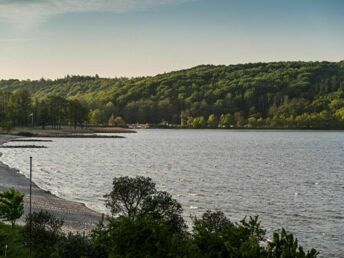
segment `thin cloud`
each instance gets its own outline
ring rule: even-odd
[[[31,26],[42,22],[52,16],[60,14],[69,13],[92,12],[104,12],[121,13],[130,11],[150,8],[174,4],[178,4],[191,0],[0,0],[0,20],[14,25],[25,26]]]

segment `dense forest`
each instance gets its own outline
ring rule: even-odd
[[[120,125],[126,123],[145,123],[163,126],[175,125],[194,128],[245,128],[344,128],[344,61],[336,63],[330,62],[282,62],[249,64],[222,66],[204,65],[189,69],[159,75],[152,77],[107,79],[97,76],[68,76],[63,79],[51,80],[42,79],[37,81],[0,80],[0,118],[2,123],[14,125],[30,125],[30,114],[34,114],[34,123],[39,126],[68,124],[76,126],[88,124],[107,125]]]

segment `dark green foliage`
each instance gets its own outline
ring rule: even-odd
[[[171,229],[170,225],[161,220],[160,221],[147,215],[131,219],[123,216],[115,219],[110,220],[108,228],[108,234],[109,240],[108,251],[111,257],[166,257],[182,257],[186,250],[185,247],[186,243],[184,234],[180,233],[174,233]]]
[[[284,229],[282,229],[282,230],[273,234],[273,239],[270,241],[268,241],[267,252],[268,253],[267,257],[270,258],[316,258],[318,254],[318,253],[314,248],[310,251],[305,252],[301,246],[299,246],[297,239],[295,239],[293,235],[289,233]]]
[[[198,248],[200,252],[199,257],[224,257],[243,258],[266,257],[264,248],[260,246],[260,242],[264,240],[265,232],[261,227],[257,217],[253,218],[251,217],[247,222],[245,217],[239,224],[233,223],[221,212],[215,212],[207,211],[200,219],[194,218],[194,224],[193,231],[194,243]]]
[[[77,233],[78,234],[73,234],[69,233],[68,235],[60,238],[56,245],[56,251],[54,255],[60,258],[80,258],[84,257],[101,258],[106,258],[107,254],[99,248],[95,248],[89,238],[81,235]]]
[[[14,92],[21,91],[17,98],[24,99],[24,105],[29,109],[29,104],[23,90],[28,91],[41,104],[33,106],[38,115],[36,123],[43,126],[47,123],[68,123],[72,125],[84,122],[85,110],[81,109],[73,115],[69,109],[57,109],[54,116],[48,119],[51,101],[58,102],[58,96],[67,99],[78,99],[89,111],[91,123],[100,124],[114,124],[114,117],[122,117],[127,123],[180,124],[185,127],[196,128],[233,128],[249,127],[255,128],[344,128],[342,116],[336,112],[344,107],[340,104],[334,104],[341,102],[344,96],[344,71],[343,62],[336,63],[326,62],[276,62],[223,66],[202,65],[191,69],[168,73],[151,77],[128,79],[124,78],[112,79],[84,76],[68,76],[64,79],[32,81],[6,80],[0,81],[0,90]],[[11,100],[11,110],[24,121],[14,120],[15,125],[28,123],[25,108],[19,109],[15,108],[19,102]],[[5,92],[2,99],[0,96],[0,103],[8,100]],[[73,119],[77,113],[78,119]],[[0,121],[4,120],[0,114]]]
[[[29,214],[26,218],[26,223],[24,227],[24,236],[26,243],[30,243],[30,235],[32,231],[32,242],[31,242],[34,252],[37,257],[49,257],[50,254],[54,253],[54,247],[62,237],[61,228],[64,222],[51,214],[45,211],[41,211],[39,212],[35,212],[30,216]],[[30,224],[31,223],[32,230],[30,233]]]
[[[36,116],[35,122],[43,128],[48,125],[50,125],[54,128],[59,129],[61,125],[65,125],[69,124],[75,128],[78,126],[82,126],[88,119],[88,109],[77,100],[68,100],[62,97],[56,96],[50,96],[45,99],[41,101],[36,101],[34,107],[34,113]]]
[[[68,100],[62,97],[54,96],[50,96],[40,101],[35,98],[34,102],[27,91],[21,91],[12,93],[10,92],[0,92],[0,125],[4,131],[8,133],[15,126],[27,126],[38,125],[44,127],[49,125],[57,129],[61,127],[61,125],[69,125],[75,128],[78,126],[83,126],[88,119],[88,108],[77,100]]]
[[[6,118],[1,122],[0,126],[4,132],[8,134],[9,133],[11,132],[14,127],[14,125],[12,121]]]
[[[14,228],[11,227],[11,226],[0,223],[0,257],[20,258],[24,258],[28,257],[29,251],[27,247],[24,244],[22,232],[22,228],[18,226],[14,226]]]
[[[97,226],[92,231],[90,235],[91,239],[92,239],[92,243],[96,251],[101,254],[99,257],[105,257],[105,258],[109,256],[109,248],[111,245],[111,239],[109,236],[109,231],[108,224],[105,225],[105,219],[104,214],[103,214],[101,219]]]
[[[159,191],[153,195],[149,196],[144,200],[141,211],[140,211],[139,215],[144,216],[148,215],[152,219],[163,222],[169,227],[172,232],[176,231],[177,232],[183,232],[186,228],[184,221],[182,216],[183,210],[180,204],[177,200],[173,199],[171,195],[166,192]]]
[[[96,244],[102,244],[106,243],[106,249],[111,256],[118,257],[182,257],[183,252],[186,252],[187,238],[186,226],[182,216],[182,206],[168,193],[156,190],[155,185],[150,178],[140,177],[131,178],[127,177],[121,177],[119,178],[114,178],[112,192],[107,197],[106,205],[111,209],[113,216],[109,218],[106,226],[102,222],[92,234]]]
[[[24,198],[24,194],[15,190],[15,189],[11,188],[10,189],[4,192],[0,193],[0,218],[4,220],[5,221],[11,222],[12,228],[14,227],[16,220],[20,218],[23,215],[24,211],[24,204],[23,200]]]
[[[111,193],[105,196],[107,199],[106,204],[108,208],[110,208],[113,216],[121,215],[130,219],[135,219],[139,217],[144,217],[148,216],[149,218],[165,224],[170,227],[171,232],[182,232],[186,227],[182,215],[183,210],[181,206],[169,193],[156,190],[155,185],[150,178],[138,176],[134,178],[124,177],[114,178],[113,183],[113,189]]]
[[[150,178],[140,177],[133,178],[125,177],[121,177],[113,179],[113,188],[110,194],[105,196],[107,198],[106,205],[111,211],[113,215],[119,214],[120,215],[128,216],[129,218],[134,217],[139,214],[145,199],[152,195],[156,192],[155,185]]]

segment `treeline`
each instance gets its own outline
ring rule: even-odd
[[[7,91],[27,90],[33,97],[41,100],[51,96],[58,96],[69,99],[77,99],[86,106],[89,112],[88,118],[95,124],[108,124],[110,118],[120,117],[128,123],[134,123],[162,125],[174,124],[184,127],[201,128],[242,128],[246,127],[257,128],[344,128],[344,62],[333,63],[329,62],[277,62],[222,66],[205,65],[186,70],[168,73],[152,77],[107,79],[98,77],[68,76],[63,79],[31,81],[7,80],[0,81],[0,89]]]
[[[6,246],[5,257],[28,257],[28,247],[32,246],[32,257],[49,258],[47,257],[76,258],[86,257],[103,258],[113,257],[122,258],[144,258],[148,257],[155,258],[167,257],[176,258],[280,258],[316,258],[318,253],[314,248],[309,251],[303,249],[294,236],[283,229],[274,232],[272,238],[268,239],[258,217],[245,218],[239,222],[233,222],[220,211],[207,211],[200,217],[192,217],[192,229],[189,230],[183,218],[181,205],[169,193],[157,190],[150,178],[140,177],[132,178],[126,177],[114,178],[112,191],[106,196],[106,205],[110,211],[110,215],[102,219],[96,228],[88,236],[79,234],[65,234],[61,231],[63,221],[44,211],[34,213],[26,218],[26,225],[22,228],[14,227],[14,221],[23,214],[23,195],[13,190],[0,194],[0,213],[5,220],[12,222],[12,234],[4,231],[5,226],[0,224],[0,246]]]
[[[59,129],[63,125],[69,125],[75,127],[80,126],[84,126],[88,119],[89,112],[87,106],[82,104],[77,100],[69,100],[62,97],[54,96],[48,96],[47,98],[40,100],[36,99],[32,99],[28,92],[24,90],[20,90],[13,93],[9,92],[0,92],[0,125],[7,131],[16,126],[42,126],[43,129],[48,125],[54,128]]]

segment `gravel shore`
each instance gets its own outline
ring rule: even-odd
[[[89,232],[99,221],[102,215],[86,207],[84,204],[65,200],[58,197],[48,192],[41,189],[34,184],[32,185],[32,205],[33,211],[45,210],[60,218],[64,219],[64,231],[81,232]],[[0,192],[12,187],[19,191],[25,193],[25,215],[28,213],[29,207],[29,179],[17,171],[0,162]],[[16,138],[12,136],[0,135],[0,145]],[[25,217],[24,215],[21,220],[23,221]]]

